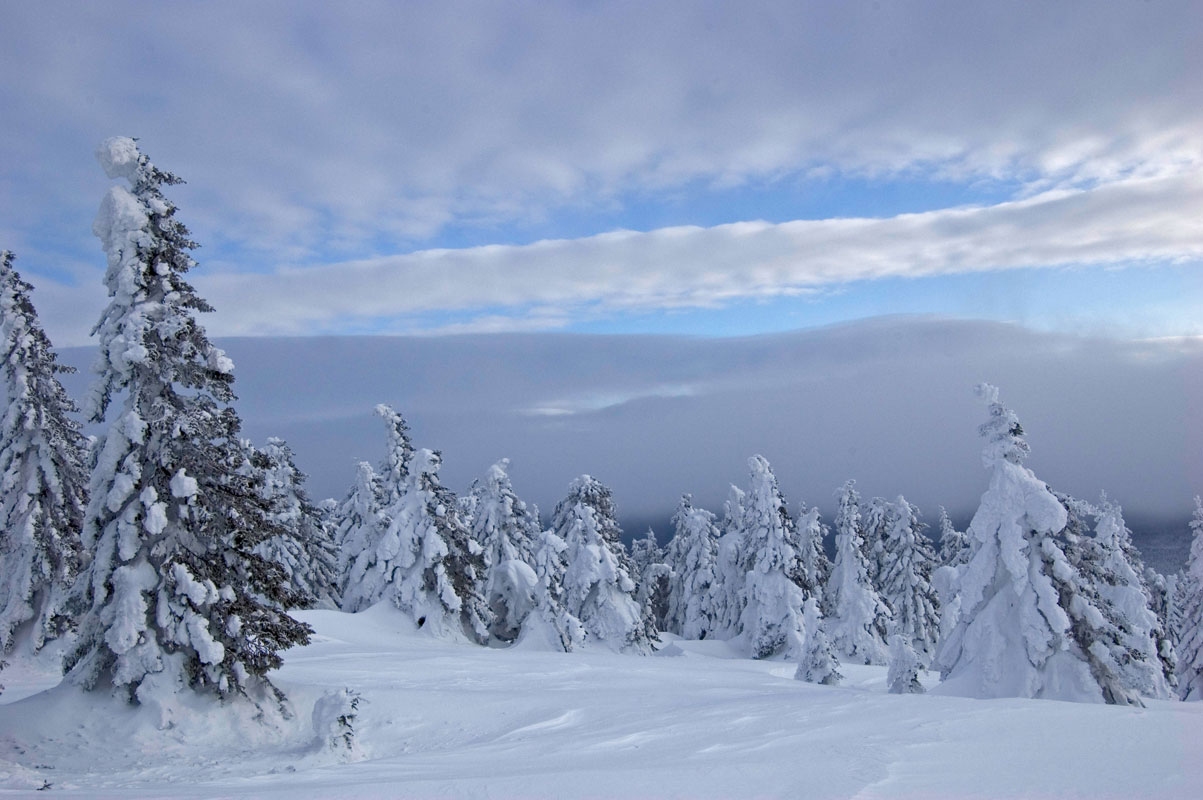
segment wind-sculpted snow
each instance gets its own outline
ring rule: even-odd
[[[293,718],[254,722],[236,705],[197,704],[170,729],[160,729],[155,715],[99,695],[60,690],[25,697],[50,682],[26,663],[12,665],[0,713],[0,790],[25,795],[49,782],[48,796],[103,798],[357,798],[772,798],[934,798],[987,797],[1194,798],[1203,795],[1203,766],[1196,754],[1203,737],[1203,704],[1151,700],[1145,709],[1117,706],[887,694],[885,667],[845,665],[840,687],[793,681],[793,662],[746,660],[721,641],[668,639],[659,657],[627,656],[589,647],[572,653],[492,649],[426,637],[403,613],[384,604],[362,613],[300,612],[317,631],[310,645],[288,650],[277,681],[291,699]],[[351,748],[338,738],[337,722],[357,693]],[[919,673],[926,687],[934,685],[934,674]]]

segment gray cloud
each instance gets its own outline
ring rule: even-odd
[[[1132,514],[1182,519],[1190,514],[1192,496],[1203,490],[1203,339],[1131,342],[1037,333],[1011,325],[923,318],[884,318],[804,332],[736,339],[538,334],[443,337],[245,338],[222,342],[237,363],[238,408],[251,438],[284,435],[294,446],[316,496],[341,495],[353,480],[356,460],[381,461],[385,434],[371,408],[386,401],[406,414],[418,445],[443,448],[448,485],[462,489],[500,456],[511,457],[517,490],[549,512],[573,476],[588,471],[614,487],[621,512],[629,517],[668,513],[684,490],[717,511],[730,483],[745,481],[747,456],[760,452],[771,460],[791,501],[819,505],[831,514],[832,492],[848,477],[856,477],[864,494],[890,496],[902,492],[933,516],[938,502],[961,514],[972,510],[986,485],[976,430],[986,414],[971,389],[982,379],[997,383],[1026,428],[1033,451],[1030,466],[1056,489],[1093,499],[1104,488]],[[92,350],[68,350],[69,361],[87,366]],[[80,374],[72,385],[81,390],[87,379]]]
[[[962,177],[1003,176],[1044,185],[1198,169],[1203,148],[1203,58],[1195,40],[1203,15],[1197,3],[1008,5],[924,3],[602,4],[357,4],[335,8],[327,3],[85,4],[8,4],[1,14],[8,35],[0,61],[6,182],[14,191],[2,208],[17,233],[50,208],[91,208],[102,182],[85,156],[101,137],[121,133],[141,135],[155,160],[193,180],[185,207],[219,267],[227,244],[252,248],[277,262],[303,263],[320,254],[362,255],[404,247],[451,223],[528,222],[553,211],[687,184],[740,184],[831,168],[869,175],[911,170]]]

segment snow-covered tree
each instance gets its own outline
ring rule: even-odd
[[[716,613],[713,605],[718,545],[718,532],[714,515],[709,511],[693,506],[691,495],[684,494],[672,519],[675,533],[666,548],[666,560],[671,569],[671,581],[669,591],[667,629],[687,639],[702,639],[713,633],[717,626]]]
[[[567,609],[563,580],[567,570],[565,555],[568,545],[551,531],[544,531],[537,535],[533,555],[536,580],[532,593],[533,610],[522,620],[517,645],[532,644],[570,652],[582,644],[586,636],[585,630],[578,618]]]
[[[825,685],[836,685],[844,676],[838,671],[839,661],[832,648],[828,639],[817,599],[809,596],[803,606],[803,620],[806,633],[804,646],[795,674],[795,679]]]
[[[337,506],[332,515],[333,534],[338,550],[338,573],[340,577],[340,593],[344,610],[354,612],[367,607],[380,598],[364,597],[356,581],[351,580],[351,566],[378,541],[387,525],[387,520],[382,516],[381,487],[375,472],[368,462],[360,462],[357,467],[356,479],[347,495]]]
[[[621,530],[615,518],[614,506],[610,490],[590,475],[582,475],[570,484],[568,495],[558,504],[553,516],[553,531],[565,544],[564,558],[567,568],[562,580],[565,606],[569,613],[580,621],[589,640],[629,652],[645,654],[651,651],[656,634],[653,621],[635,598],[636,586],[631,574],[632,564],[621,541]]]
[[[710,602],[714,617],[714,632],[719,638],[726,639],[734,638],[741,633],[740,622],[745,603],[745,590],[746,574],[742,565],[746,535],[743,504],[746,494],[738,487],[731,484],[729,496],[724,505],[724,518],[721,528],[721,535],[717,544],[715,578],[710,595]]]
[[[1120,669],[1119,676],[1126,686],[1146,696],[1162,698],[1169,696],[1167,671],[1172,681],[1176,660],[1167,635],[1150,607],[1151,600],[1142,578],[1143,564],[1131,541],[1131,533],[1126,527],[1120,506],[1104,496],[1099,506],[1093,541],[1095,568],[1094,581],[1096,590],[1105,604],[1100,609],[1114,624],[1120,635],[1113,654]]]
[[[884,590],[881,575],[887,536],[892,524],[893,505],[882,497],[874,497],[864,507],[862,529],[862,546],[865,556],[869,580],[879,594]]]
[[[830,579],[826,587],[830,612],[826,622],[832,645],[844,660],[862,664],[885,664],[887,657],[886,639],[890,622],[890,611],[871,584],[862,541],[859,497],[853,480],[848,480],[837,493],[838,508],[835,520],[835,558]]]
[[[906,633],[892,633],[889,638],[889,662],[887,676],[888,691],[893,694],[912,694],[923,693],[925,690],[919,680],[919,672],[922,666],[918,655],[911,644],[911,636]]]
[[[955,567],[968,562],[970,555],[969,544],[965,533],[956,529],[943,506],[939,506],[938,526],[940,533],[940,543],[939,562],[940,566],[951,566]]]
[[[634,540],[631,555],[633,572],[636,582],[636,600],[646,609],[645,613],[650,615],[657,630],[666,630],[666,624],[669,608],[669,595],[671,588],[672,570],[665,560],[664,552],[656,540],[654,531],[649,527],[645,537]]]
[[[386,503],[379,513],[380,524],[373,530],[364,528],[365,537],[349,566],[344,591],[344,607],[351,612],[363,609],[386,599],[410,616],[419,627],[437,636],[467,636],[470,640],[482,643],[488,638],[488,612],[483,596],[484,566],[482,549],[471,537],[459,516],[455,495],[438,481],[442,455],[433,450],[413,450],[403,417],[388,406],[381,405],[375,410],[387,424],[389,435],[388,454],[382,470],[380,496]]]
[[[509,459],[503,459],[491,467],[474,494],[471,528],[472,539],[481,546],[486,577],[485,598],[491,613],[490,634],[502,641],[513,641],[518,635],[522,621],[531,610],[534,574],[533,570],[535,541],[539,533],[537,520],[530,514],[525,503],[515,495],[508,473]]]
[[[741,566],[746,576],[741,632],[754,658],[764,658],[781,652],[791,659],[801,658],[806,637],[803,607],[809,595],[806,588],[807,579],[801,553],[797,551],[798,534],[768,461],[759,455],[749,459],[750,479],[744,502],[745,541]]]
[[[263,449],[256,449],[248,442],[243,442],[248,454],[247,468],[262,472],[264,479],[260,494],[269,505],[271,519],[282,529],[279,533],[255,547],[258,554],[282,567],[287,578],[288,590],[295,596],[297,606],[308,607],[337,608],[341,578],[338,565],[338,551],[332,531],[324,522],[324,518],[310,501],[303,486],[306,476],[297,469],[292,450],[284,440],[270,437]]]
[[[1080,592],[1084,584],[1054,538],[1067,522],[1066,508],[1023,463],[1029,451],[1016,415],[998,401],[998,389],[983,383],[977,392],[989,409],[989,420],[978,429],[986,441],[982,462],[990,472],[990,483],[968,529],[973,554],[960,577],[961,610],[957,622],[937,650],[936,661],[943,678],[940,692],[981,697],[1019,696],[1074,700],[1130,702],[1114,674],[1108,674],[1104,657],[1092,658],[1089,621],[1102,622],[1102,615]]]
[[[0,426],[0,655],[13,651],[18,639],[24,637],[35,652],[49,639],[60,636],[69,623],[68,592],[81,562],[80,532],[86,503],[86,479],[83,463],[84,440],[73,415],[77,410],[56,376],[72,369],[59,364],[30,299],[31,288],[13,268],[13,255],[7,251],[0,252],[0,332],[7,404]]]
[[[801,571],[795,579],[808,595],[816,597],[822,604],[824,589],[830,578],[832,566],[823,549],[823,541],[828,531],[827,526],[822,523],[819,508],[816,506],[804,511],[805,505],[800,503],[799,511],[794,528],[796,538],[793,543],[800,557]]]
[[[94,330],[100,349],[88,412],[93,421],[102,422],[115,394],[124,396],[121,407],[96,449],[82,539],[93,558],[78,584],[88,609],[81,620],[77,645],[66,661],[70,679],[85,688],[111,687],[135,703],[163,700],[184,685],[223,696],[274,693],[265,674],[282,663],[278,651],[307,640],[310,629],[281,610],[287,601],[280,568],[253,552],[258,545],[280,532],[261,493],[263,475],[247,468],[232,394],[233,363],[210,342],[194,315],[212,309],[183,278],[194,263],[188,252],[195,246],[161,188],[180,181],[153,166],[131,138],[104,141],[97,154],[109,177],[127,179],[130,187],[114,186],[105,197],[93,228],[107,255],[106,286],[111,299]]]
[[[891,525],[887,534],[883,556],[881,577],[883,588],[882,595],[892,614],[892,632],[909,636],[911,645],[923,664],[929,661],[939,635],[939,600],[930,580],[934,558],[931,545],[923,533],[924,525],[918,521],[918,509],[900,495],[893,505],[893,511],[890,515]]]
[[[1183,608],[1178,647],[1178,693],[1181,700],[1194,701],[1203,700],[1203,499],[1196,495],[1194,515],[1190,525],[1193,536],[1186,574],[1190,593],[1186,596]]]

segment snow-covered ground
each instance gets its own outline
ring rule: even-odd
[[[1035,700],[986,700],[885,694],[885,668],[843,665],[844,685],[827,688],[795,681],[793,663],[740,659],[724,642],[667,640],[657,656],[641,657],[590,651],[567,654],[520,649],[494,650],[428,638],[394,610],[381,606],[356,615],[317,610],[300,614],[318,631],[311,646],[289,651],[276,681],[291,697],[298,712],[292,721],[263,724],[236,710],[204,713],[205,702],[181,710],[167,730],[152,709],[133,710],[102,696],[60,686],[49,668],[19,658],[0,676],[7,687],[0,706],[0,795],[26,795],[49,782],[47,796],[117,797],[413,798],[650,797],[965,798],[974,797],[1203,798],[1203,704],[1150,701],[1144,709]],[[346,688],[360,692],[354,751],[330,746],[328,724],[315,725],[311,709],[324,694]]]

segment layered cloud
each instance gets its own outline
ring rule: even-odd
[[[936,274],[955,270],[1194,257],[1198,230],[1187,225],[1203,162],[1203,61],[1197,41],[1203,10],[1197,3],[1007,5],[923,3],[358,3],[8,4],[0,13],[7,44],[0,53],[0,99],[3,103],[0,238],[48,280],[82,285],[100,275],[81,266],[95,250],[87,225],[106,182],[88,156],[97,141],[112,134],[138,135],[154,160],[192,182],[173,193],[204,249],[198,282],[215,291],[222,331],[260,331],[264,323],[248,307],[298,292],[298,308],[273,308],[272,331],[333,326],[341,317],[382,318],[404,330],[406,314],[470,308],[468,316],[421,325],[455,330],[555,326],[581,309],[709,303],[882,274]],[[1012,204],[897,217],[650,230],[630,208],[680,202],[682,194],[788,186],[801,193],[816,176],[892,179],[1013,185]],[[443,252],[458,239],[537,244]],[[95,289],[54,286],[47,294],[93,298]],[[720,222],[743,223],[752,217],[734,206]],[[559,227],[564,215],[600,223]],[[645,233],[606,233],[617,225]]]

